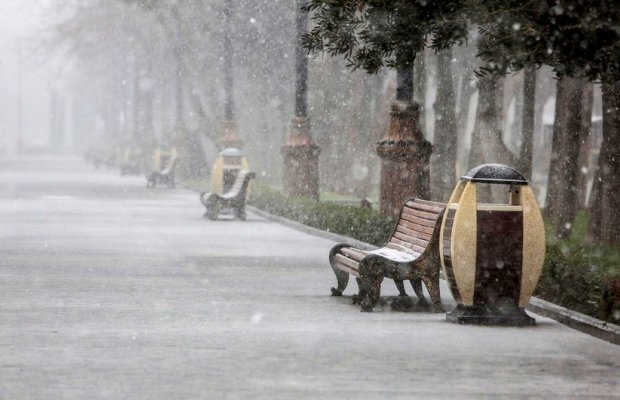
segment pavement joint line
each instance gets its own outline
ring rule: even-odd
[[[550,318],[566,326],[597,338],[620,346],[620,326],[600,320],[555,304],[533,296],[525,309],[542,316]],[[270,213],[250,205],[246,207],[253,212],[265,218],[305,233],[325,239],[349,244],[364,250],[372,250],[378,247],[343,235],[325,231],[279,216]],[[442,279],[445,279],[442,274]]]

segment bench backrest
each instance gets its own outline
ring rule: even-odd
[[[245,196],[249,182],[249,180],[255,177],[255,174],[247,170],[239,170],[235,179],[234,183],[228,192],[224,193],[224,196],[228,198],[235,198],[239,196]]]
[[[428,248],[431,241],[438,239],[438,233],[440,229],[442,215],[446,205],[442,203],[434,202],[416,198],[406,202],[400,213],[398,222],[391,238],[386,246],[400,250],[404,248],[417,254],[421,254]]]
[[[172,156],[168,161],[168,162],[165,169],[161,171],[162,176],[163,175],[167,175],[172,173],[176,165],[177,158],[176,156]]]

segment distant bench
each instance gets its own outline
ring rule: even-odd
[[[205,206],[206,210],[205,216],[213,220],[217,219],[222,209],[226,208],[230,208],[236,217],[241,220],[246,220],[246,197],[250,179],[255,178],[255,173],[245,170],[239,170],[232,186],[227,192],[221,195],[214,193],[204,192],[200,194],[200,201]]]
[[[440,266],[439,245],[439,233],[445,204],[415,198],[406,202],[401,210],[397,224],[391,237],[385,247],[371,251],[362,250],[346,244],[339,244],[332,248],[329,255],[330,263],[337,279],[338,287],[331,289],[334,296],[341,296],[349,281],[349,275],[355,276],[359,287],[359,293],[353,296],[354,303],[359,303],[363,311],[370,311],[379,298],[381,282],[386,277],[394,280],[401,296],[406,296],[403,280],[409,280],[418,299],[420,305],[427,305],[422,288],[423,281],[430,295],[433,312],[443,312],[439,288],[439,270]]]
[[[155,187],[158,183],[165,184],[171,188],[175,187],[175,170],[177,159],[176,157],[171,157],[168,162],[166,167],[160,171],[152,171],[147,177],[147,188]]]

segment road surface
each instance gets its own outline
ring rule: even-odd
[[[246,222],[230,220],[210,221],[202,218],[203,209],[196,193],[182,189],[145,189],[145,177],[121,177],[113,170],[97,170],[78,159],[47,156],[0,160],[0,399],[180,399],[184,398],[247,399],[580,398],[620,398],[620,348],[538,316],[535,328],[516,328],[460,326],[446,322],[444,314],[392,312],[387,306],[372,313],[362,313],[349,302],[356,285],[353,281],[341,299],[328,296],[335,281],[326,257],[334,242],[302,233],[250,213]],[[443,295],[447,308],[454,304],[444,286]],[[389,282],[385,282],[385,294],[397,293]]]

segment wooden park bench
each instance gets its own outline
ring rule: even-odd
[[[168,161],[167,165],[163,170],[159,171],[153,171],[147,175],[147,188],[151,188],[155,187],[159,183],[164,184],[171,188],[175,187],[175,169],[177,161],[177,157],[172,156]]]
[[[245,220],[246,216],[246,195],[250,179],[255,178],[255,174],[247,170],[239,170],[232,186],[226,193],[220,195],[215,193],[203,192],[200,196],[201,203],[205,206],[206,210],[205,216],[212,220],[216,220],[223,209],[229,209],[239,220]]]
[[[346,244],[339,244],[331,249],[329,257],[330,263],[337,279],[338,287],[331,289],[333,296],[341,296],[349,281],[349,275],[355,276],[358,284],[359,293],[353,296],[353,302],[361,305],[362,311],[372,311],[373,305],[379,300],[381,283],[385,277],[393,279],[401,296],[407,296],[403,281],[409,280],[421,306],[428,305],[424,297],[422,286],[423,281],[429,293],[433,312],[443,312],[439,288],[440,261],[439,248],[439,235],[445,204],[423,200],[415,198],[406,202],[400,212],[399,218],[391,238],[384,247],[371,251],[359,249]]]

